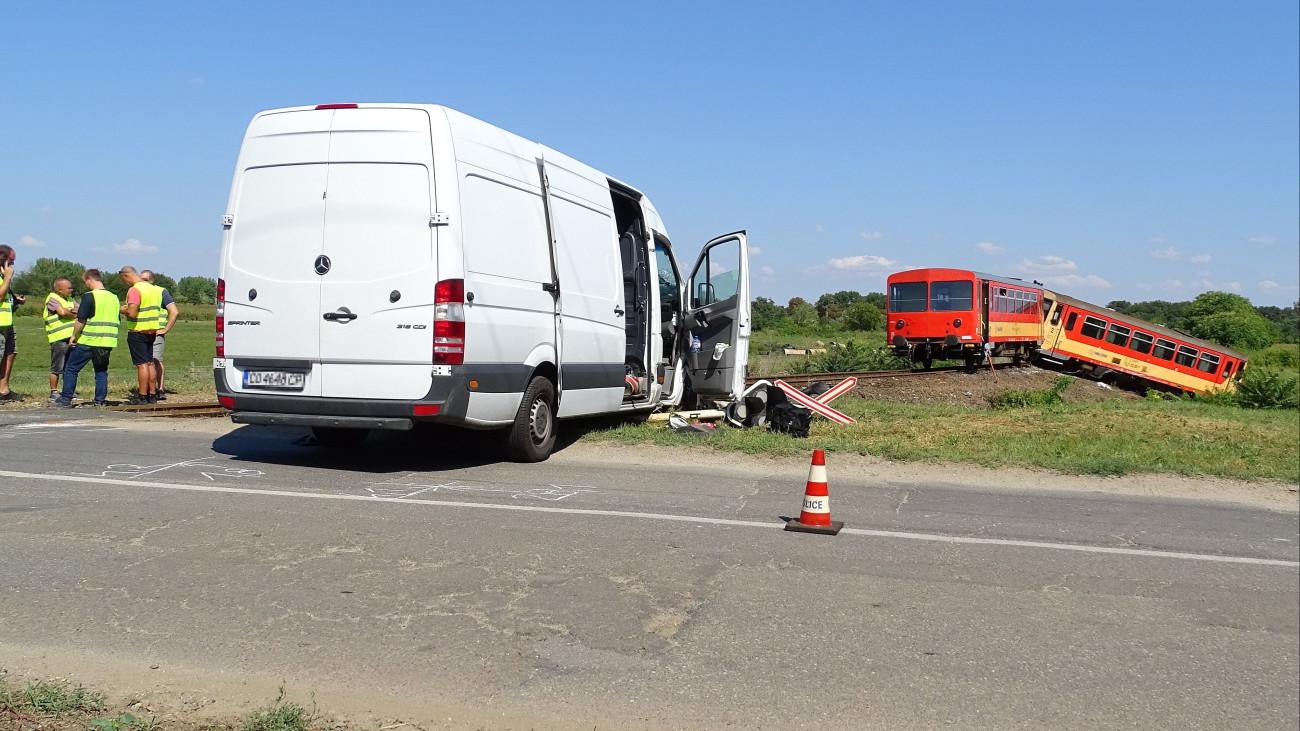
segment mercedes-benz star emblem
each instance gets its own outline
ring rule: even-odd
[[[331,261],[326,255],[320,255],[315,259],[314,268],[315,272],[319,275],[324,275],[331,269]]]

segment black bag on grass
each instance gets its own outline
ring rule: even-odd
[[[791,402],[779,388],[769,389],[768,397],[767,420],[770,430],[785,433],[797,438],[807,438],[809,434],[810,423],[813,413],[808,409]]]

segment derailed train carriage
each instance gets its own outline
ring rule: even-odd
[[[1127,386],[1148,387],[1197,393],[1234,389],[1248,361],[1245,354],[1043,288],[1040,283],[958,269],[932,268],[897,273],[888,278],[888,347],[929,369],[934,359],[962,360],[971,368],[995,356],[1018,362],[1029,358],[1042,365],[1074,372],[1101,381]]]

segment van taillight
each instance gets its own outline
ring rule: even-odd
[[[218,279],[217,283],[215,328],[216,350],[216,357],[220,358],[224,358],[224,346],[225,324],[224,320],[225,298],[225,284],[224,279]]]
[[[433,360],[433,364],[458,365],[463,364],[465,343],[464,282],[461,278],[439,281],[435,286],[435,302]]]

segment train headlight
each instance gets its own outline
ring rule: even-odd
[[[897,329],[901,329],[904,327],[905,323],[903,319],[899,319],[895,324],[895,328]]]
[[[960,328],[963,324],[961,319],[960,318],[956,318],[953,322],[953,326],[956,328]]]

